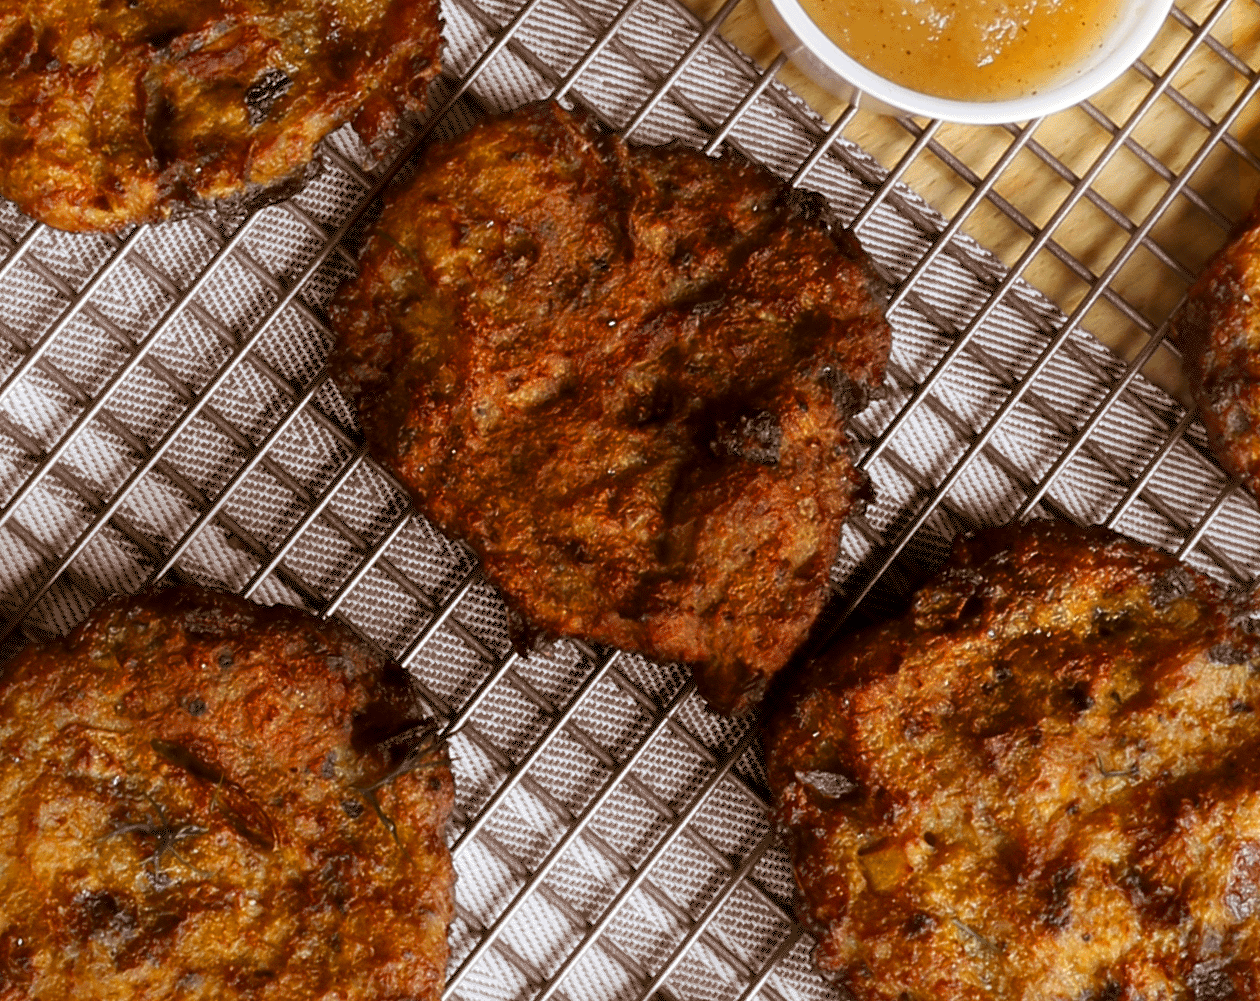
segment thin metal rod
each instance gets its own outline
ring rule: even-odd
[[[304,535],[311,525],[322,516],[325,510],[345,482],[362,469],[366,445],[349,458],[334,478],[324,489],[318,499],[287,535],[285,542],[274,550],[271,554],[257,569],[241,593],[246,599],[250,599],[270,574],[281,565],[284,558]]]
[[[694,691],[694,681],[681,687],[645,734],[640,737],[636,747],[607,778],[601,788],[583,809],[508,904],[450,977],[443,998],[449,997],[501,933],[505,926],[527,901],[532,891],[547,877],[571,844],[585,829],[593,817],[619,787],[622,776],[628,774],[640,760],[666,725],[668,719]]]
[[[69,325],[88,303],[90,299],[117,270],[126,259],[128,249],[136,242],[147,228],[142,226],[134,230],[118,245],[105,265],[77,293],[64,284],[64,293],[71,300],[59,317],[28,350],[17,366],[0,382],[0,406],[4,405],[15,388],[49,349],[56,339]],[[29,253],[22,259],[30,266],[34,258]],[[152,335],[145,341],[152,342]]]
[[[716,893],[703,912],[676,947],[663,967],[640,992],[641,997],[649,997],[661,987],[682,961],[693,944],[701,937],[718,913],[768,851],[777,843],[777,832],[771,829],[761,838],[745,858],[739,869],[732,873],[720,891]]]
[[[918,158],[922,151],[931,141],[942,124],[941,120],[933,120],[924,128],[908,150],[899,159],[896,165],[889,171],[880,185],[852,222],[851,227],[855,233],[859,232],[873,216],[877,210],[894,190],[904,173]]]
[[[0,243],[3,243],[8,252],[6,259],[0,263],[0,283],[17,264],[23,261],[24,255],[29,248],[45,231],[44,224],[34,223],[19,239],[15,240],[0,229]]]
[[[813,151],[800,165],[789,180],[788,185],[793,188],[799,187],[834,144],[837,138],[841,136],[858,112],[858,106],[850,104],[845,110],[818,140]]]
[[[511,772],[480,810],[478,814],[459,835],[451,848],[452,858],[456,860],[472,839],[476,837],[493,814],[517,786],[528,770],[550,747],[551,740],[560,732],[566,729],[573,718],[583,705],[586,694],[604,680],[619,656],[620,652],[614,652],[595,670],[591,672],[569,699],[564,711],[554,716],[551,722],[536,739],[534,746],[528,753],[515,763]]]
[[[1040,502],[1066,467],[1071,463],[1137,376],[1156,351],[1163,343],[1168,331],[1168,322],[1164,323],[1156,336],[1150,338],[1139,353],[1130,361],[1120,379],[1113,384],[1104,398],[1094,409],[1090,416],[1074,435],[1068,446],[1062,450],[1052,465],[1043,475],[1036,487],[1029,492],[1016,514],[1015,520],[1021,520]]]
[[[553,91],[552,98],[557,101],[562,100],[580,77],[584,74],[613,39],[640,4],[642,0],[628,0],[614,18],[592,43],[579,61],[561,80]]]
[[[704,149],[705,153],[711,156],[715,155],[730,133],[759,97],[765,92],[787,60],[787,56],[781,52],[761,75],[754,87],[750,89],[740,103],[732,112]]]
[[[573,966],[583,957],[620,911],[628,899],[640,886],[656,863],[675,842],[675,838],[668,836],[662,838],[637,868],[636,872],[622,887],[584,934],[576,947],[572,950],[552,976],[551,981],[533,1001],[548,1001],[556,992]],[[712,792],[725,778],[727,773],[758,737],[759,732],[756,727],[751,727],[725,757],[722,763],[697,790],[688,806],[672,827],[677,830],[691,823],[707,802]]]
[[[46,471],[63,457],[76,440],[80,431],[100,414],[119,386],[145,361],[148,350],[174,319],[183,304],[176,302],[170,307],[163,319],[135,345],[133,354],[104,384],[89,404],[62,434],[60,440],[46,452],[38,467],[29,474],[25,482],[0,509],[1,528],[40,483]],[[235,243],[244,238],[248,226],[243,224],[215,255],[212,261],[188,290],[187,296],[191,297],[202,289]],[[33,350],[26,358],[34,356]]]
[[[775,970],[805,935],[804,930],[798,926],[790,931],[784,940],[767,959],[757,977],[752,979],[740,995],[738,1001],[749,1001],[762,990]]]
[[[697,55],[716,33],[741,0],[725,0],[723,5],[687,49],[664,79],[659,83],[623,131],[624,138],[629,139],[678,81]]]
[[[972,193],[907,276],[899,284],[887,303],[887,312],[893,312],[917,285],[919,279],[950,243],[978,204],[989,196],[993,186],[1028,142],[1042,118],[1029,123],[1018,134],[980,184],[975,187]]]
[[[1198,545],[1228,499],[1237,493],[1239,485],[1237,481],[1232,479],[1222,485],[1211,505],[1207,508],[1192,531],[1188,533],[1176,553],[1177,559],[1184,559],[1186,555]]]
[[[873,574],[847,598],[841,618],[847,617],[937,508],[941,501],[991,439],[1006,418],[1019,404],[1062,345],[1074,332],[1079,319],[1091,308],[1101,291],[1127,261],[1129,255],[1178,194],[1179,188],[1173,187],[1166,191],[1100,278],[1098,283],[1080,303],[1004,400],[979,434],[942,480],[935,494],[925,503],[880,556]],[[1226,130],[1260,86],[1259,76],[1248,89],[1241,95],[1218,127],[1221,133]],[[1182,179],[1184,184],[1215,147],[1217,137],[1213,136],[1204,142],[1186,169]]]
[[[62,570],[74,560],[90,542],[99,526],[109,520],[126,500],[135,484],[151,471],[173,441],[178,438],[235,370],[241,359],[258,344],[273,322],[294,300],[307,279],[324,263],[406,162],[411,153],[425,141],[432,130],[508,42],[519,26],[542,0],[529,0],[508,26],[487,49],[466,76],[378,178],[346,220],[305,266],[299,279],[283,292],[246,339],[240,343],[201,392],[196,400],[167,431],[151,455],[144,459],[116,492],[114,498],[79,536],[60,565],[44,578],[23,604],[19,613],[0,633],[0,642],[10,634],[17,624],[46,593]],[[215,261],[232,252],[244,233],[244,225],[216,252]],[[130,371],[143,360],[139,349],[120,371]],[[0,526],[18,505],[11,500],[0,512]],[[33,477],[19,490],[24,496],[32,490],[39,477]],[[81,423],[76,422],[76,431],[63,437],[62,450],[73,440]],[[194,284],[193,289],[199,289],[209,275],[207,271]],[[102,407],[109,392],[103,391],[97,397]],[[148,344],[155,333],[151,332],[141,344]],[[117,376],[109,384],[110,388],[118,382]]]
[[[1227,0],[1218,6],[1196,37],[1188,41],[1159,84],[1152,89],[1065,199],[970,321],[967,327],[936,363],[929,374],[890,422],[858,464],[859,468],[865,470],[909,421],[926,395],[933,390],[961,352],[1022,277],[1023,272],[1096,179],[1129,135],[1159,98],[1163,89],[1180,70],[1193,53],[1203,35],[1209,32],[1228,4]],[[1198,163],[1206,155],[1224,129],[1220,128],[1200,149]],[[1159,202],[1165,207],[1179,188],[1173,187]],[[1154,211],[1147,216],[1147,230],[1158,217]],[[1126,255],[1113,261],[1109,274],[1118,269],[1116,261],[1128,260]],[[1140,236],[1130,236],[1127,247],[1140,242]],[[1230,123],[1242,107],[1237,103],[1229,119]],[[1071,323],[1064,325],[1060,337],[1066,337]],[[1087,299],[1091,306],[1099,293],[1095,291]],[[1078,306],[1073,316],[1084,315]],[[1183,173],[1182,184],[1192,171]],[[1255,84],[1245,92],[1250,96]]]
[[[1190,426],[1198,417],[1198,409],[1190,409],[1182,418],[1145,465],[1142,473],[1132,482],[1121,499],[1113,508],[1104,523],[1106,527],[1113,528],[1119,523],[1137,498],[1143,493],[1167,456],[1183,437]]]

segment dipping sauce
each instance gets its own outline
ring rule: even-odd
[[[1110,0],[801,0],[802,6],[819,27],[850,56],[877,74],[910,89],[944,98],[968,100],[1003,100],[1034,93],[1054,82],[1103,41],[1116,16],[1118,4]]]

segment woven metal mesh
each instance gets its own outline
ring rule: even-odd
[[[460,878],[448,996],[470,999],[834,997],[809,966],[810,939],[791,921],[792,873],[765,819],[765,781],[752,723],[709,715],[682,669],[569,641],[525,659],[510,651],[502,606],[469,553],[413,515],[404,491],[365,454],[351,411],[320,371],[331,340],[322,307],[354,265],[354,249],[380,188],[425,138],[457,133],[486,112],[554,94],[638,140],[735,148],[799,185],[821,191],[860,235],[892,290],[893,358],[885,395],[854,423],[876,500],[845,529],[831,617],[837,625],[859,606],[872,615],[940,561],[957,531],[1034,512],[1110,526],[1174,552],[1219,579],[1250,584],[1260,566],[1257,507],[1212,462],[1193,414],[1140,373],[1164,351],[1165,321],[1201,263],[1181,258],[1181,234],[1206,232],[1207,249],[1219,244],[1238,212],[1192,184],[1203,167],[1224,160],[1255,181],[1260,164],[1239,136],[1257,86],[1253,0],[1179,4],[1165,29],[1164,57],[1131,70],[1128,103],[1102,101],[1076,110],[1103,145],[1086,159],[1041,143],[1040,122],[994,130],[1006,145],[993,163],[972,165],[937,123],[900,122],[905,142],[884,164],[848,138],[854,108],[829,126],[778,81],[782,59],[763,70],[719,37],[734,0],[703,22],[675,0],[450,0],[444,5],[447,71],[401,153],[377,163],[345,129],[324,142],[319,174],[291,200],[244,216],[202,215],[113,237],[56,234],[0,202],[0,589],[5,651],[71,628],[101,596],[166,577],[209,583],[341,618],[411,668],[452,737],[459,796],[451,836]],[[1034,220],[1004,182],[1029,157],[1061,187],[1051,215]],[[936,171],[969,192],[942,214],[905,182]],[[1028,283],[1049,261],[1078,285],[1065,314]],[[1122,359],[1085,332],[1106,310],[1137,333]],[[1152,178],[1145,203],[1118,203],[1107,178],[1119,162]],[[976,219],[1000,220],[1014,235],[1002,261],[965,234]],[[1172,106],[1185,120],[1174,143],[1143,132],[1156,111]],[[1232,82],[1206,92],[1198,83],[1206,59]]]

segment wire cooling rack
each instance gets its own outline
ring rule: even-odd
[[[168,577],[202,582],[340,617],[413,670],[452,738],[459,794],[451,838],[460,879],[447,996],[467,999],[834,998],[809,965],[810,940],[791,919],[792,874],[765,818],[766,795],[753,722],[718,719],[703,708],[685,670],[569,641],[525,659],[510,651],[502,607],[469,553],[415,517],[401,488],[366,456],[352,415],[321,369],[331,339],[322,310],[336,284],[354,271],[354,250],[375,198],[406,154],[434,135],[454,134],[488,111],[551,95],[582,105],[634,140],[736,148],[798,184],[821,191],[871,251],[890,288],[895,341],[886,394],[854,423],[876,500],[845,529],[831,621],[892,599],[942,555],[956,532],[1032,513],[1112,525],[1241,586],[1260,569],[1258,511],[1209,458],[1195,415],[1139,374],[1164,344],[1167,315],[1198,267],[1180,258],[1183,233],[1220,243],[1233,219],[1194,181],[1222,158],[1253,179],[1260,167],[1237,128],[1260,82],[1246,32],[1221,30],[1254,17],[1254,0],[1179,5],[1166,28],[1167,59],[1131,71],[1140,93],[1115,119],[1104,103],[1078,108],[1102,134],[1101,148],[1080,164],[1041,141],[1043,122],[996,130],[1004,148],[980,173],[946,143],[938,123],[901,122],[905,149],[886,167],[846,137],[860,113],[851,108],[829,126],[778,82],[782,59],[763,70],[720,38],[734,0],[704,22],[674,0],[448,0],[445,73],[402,155],[379,164],[344,130],[324,143],[321,173],[296,197],[242,217],[206,214],[113,237],[56,234],[0,203],[0,581],[5,649],[68,630],[99,597]],[[1001,186],[1022,157],[1050,171],[1062,189],[1048,217],[1035,222]],[[1080,322],[1103,303],[1143,335],[1126,362],[1084,332]],[[943,216],[901,182],[929,164],[962,184],[968,194]],[[1047,254],[1083,284],[1066,315],[1025,281]],[[1005,219],[1024,241],[1008,267],[964,234],[985,213]],[[1109,195],[1105,172],[1126,157],[1152,177],[1140,212]],[[1101,258],[1073,252],[1083,205],[1120,234]],[[1186,117],[1172,166],[1141,129],[1167,106]],[[1193,90],[1206,62],[1234,81],[1220,108]],[[1165,299],[1152,311],[1141,290],[1157,282]]]

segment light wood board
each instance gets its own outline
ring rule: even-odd
[[[1136,250],[1108,283],[1125,307],[1100,299],[1082,316],[1082,326],[1125,357],[1131,357],[1147,340],[1142,326],[1126,313],[1126,306],[1157,327],[1166,320],[1184,294],[1189,282],[1227,237],[1227,227],[1242,216],[1260,188],[1260,171],[1218,142],[1188,184],[1219,217],[1215,218],[1180,194],[1158,214],[1144,246]],[[1171,87],[1210,120],[1207,127],[1165,93],[1140,116],[1130,137],[1156,166],[1128,146],[1116,150],[1090,187],[1133,225],[1141,225],[1203,146],[1212,127],[1227,114],[1250,80],[1205,44],[1200,44],[1173,77]],[[1084,197],[1053,227],[1052,240],[1097,277],[1119,256],[1132,232]],[[1026,146],[1007,167],[993,188],[1036,227],[1045,227],[1069,195],[1073,186]],[[1045,118],[1030,137],[1079,178],[1091,169],[1113,139],[1113,132],[1079,107]],[[929,149],[915,159],[902,179],[949,219],[963,207],[974,187]],[[1006,127],[945,124],[934,140],[983,179],[1014,140]],[[987,199],[970,213],[962,229],[1010,266],[1016,266],[1034,237]],[[1260,8],[1255,0],[1234,0],[1213,26],[1210,35],[1248,70],[1260,66]],[[1023,264],[1023,276],[1070,316],[1089,291],[1091,282],[1044,248]],[[860,109],[844,133],[887,167],[892,168],[910,148],[915,137],[897,120]],[[1190,0],[1179,5],[1190,25],[1170,18],[1142,59],[1153,75],[1163,76],[1216,5],[1210,0]],[[781,52],[751,0],[744,0],[723,24],[722,35],[765,67]],[[1150,78],[1133,68],[1091,102],[1115,127],[1123,127],[1153,89]],[[830,123],[848,108],[789,62],[778,75]],[[1189,399],[1175,352],[1160,349],[1144,373],[1183,401]],[[1250,101],[1228,131],[1246,149],[1260,148],[1260,101]],[[706,20],[716,12],[721,0],[685,0],[695,13]]]

